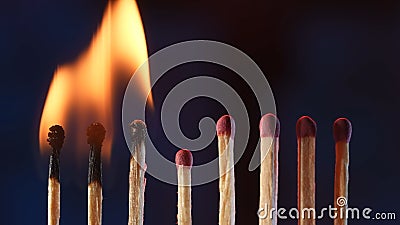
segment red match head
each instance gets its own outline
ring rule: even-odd
[[[279,137],[280,131],[280,123],[278,119],[274,114],[270,113],[266,114],[261,118],[259,126],[260,132],[260,137]]]
[[[334,123],[333,127],[333,131],[335,142],[339,142],[343,141],[349,143],[351,138],[352,130],[352,126],[349,120],[345,118],[338,118]]]
[[[179,150],[176,154],[175,160],[176,164],[176,166],[182,165],[183,166],[189,167],[191,168],[193,164],[193,159],[192,154],[189,150],[183,149],[181,150]]]
[[[310,137],[315,137],[316,135],[316,124],[314,120],[307,116],[303,116],[297,120],[296,128],[297,138]]]
[[[235,123],[233,117],[229,115],[224,115],[217,121],[216,128],[217,134],[218,136],[222,135],[233,136],[235,135]]]

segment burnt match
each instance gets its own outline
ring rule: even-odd
[[[143,225],[144,211],[144,195],[146,183],[146,180],[144,176],[146,171],[145,154],[145,139],[147,135],[147,130],[146,126],[144,122],[140,120],[134,120],[130,125],[132,138],[131,153],[130,161],[129,184],[129,210],[128,225]]]
[[[191,210],[191,168],[193,163],[193,159],[192,154],[189,150],[183,149],[177,152],[175,159],[177,169],[178,185],[178,213],[177,215],[178,225],[192,225]]]
[[[59,125],[55,125],[51,127],[50,126],[47,140],[52,148],[52,151],[50,156],[49,167],[48,190],[48,225],[58,225],[60,218],[60,177],[59,166],[60,160],[59,158],[61,149],[64,143],[65,135],[63,128]]]
[[[300,225],[315,225],[315,214],[313,215],[310,214],[306,215],[306,209],[315,209],[315,151],[316,129],[316,124],[311,118],[307,116],[303,116],[297,121],[296,128],[297,137],[298,145],[298,209],[301,215],[300,215],[298,223]]]
[[[273,114],[270,113],[265,115],[261,118],[259,126],[261,142],[260,143],[261,160],[260,177],[260,199],[259,206],[265,210],[273,209],[278,209],[277,205],[278,195],[278,162],[279,142],[280,124],[278,118]],[[264,212],[270,216],[266,218],[259,218],[259,225],[277,225],[277,214],[269,215],[269,212]]]
[[[88,225],[101,225],[102,217],[102,170],[101,153],[102,143],[105,137],[106,130],[101,123],[92,123],[87,130],[87,142],[90,146],[89,161],[88,184]]]
[[[342,213],[334,219],[334,225],[347,225],[347,219],[343,214],[347,209],[348,189],[349,173],[348,169],[349,165],[349,143],[351,138],[352,130],[352,126],[349,120],[345,118],[339,118],[334,122],[333,129],[333,133],[335,142],[336,156],[335,170],[334,193],[334,200],[335,208],[339,210],[342,206]]]
[[[218,138],[219,164],[219,176],[220,174],[219,183],[220,200],[219,207],[219,225],[231,225],[235,224],[235,189],[234,180],[235,182],[234,173],[234,145],[235,125],[234,121],[232,117],[228,115],[223,115],[218,121],[216,125],[216,130]]]

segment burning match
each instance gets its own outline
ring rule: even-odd
[[[316,128],[316,124],[311,118],[307,116],[303,116],[297,121],[296,128],[297,137],[298,145],[298,209],[301,214],[299,218],[298,225],[315,225],[315,215],[306,214],[305,208],[311,209],[315,209],[315,146]]]
[[[218,121],[216,127],[217,134],[218,138],[219,160],[219,173],[220,177],[219,182],[220,201],[219,212],[219,225],[231,225],[235,224],[235,202],[234,169],[234,145],[235,125],[234,121],[232,117],[228,115],[223,115]]]
[[[143,225],[144,211],[144,195],[146,183],[145,174],[146,169],[145,158],[145,140],[147,133],[146,125],[143,121],[139,120],[135,120],[130,124],[132,136],[131,156],[130,161],[129,184],[129,214],[128,225]]]
[[[55,125],[49,128],[48,138],[47,140],[52,148],[52,152],[50,156],[49,167],[48,190],[48,225],[58,225],[60,217],[60,183],[59,164],[60,162],[59,157],[61,149],[63,145],[65,136],[64,131],[62,127],[58,125]]]
[[[98,123],[93,123],[88,127],[87,132],[87,142],[90,146],[89,162],[88,185],[88,225],[101,225],[102,215],[102,172],[101,153],[102,143],[105,137],[105,129],[102,124]]]
[[[259,127],[261,140],[260,146],[261,154],[260,184],[260,208],[267,210],[272,208],[277,209],[278,191],[278,163],[279,141],[280,124],[278,118],[273,114],[270,113],[265,115],[261,118]],[[277,218],[275,213],[272,218],[268,213],[269,217],[259,219],[259,225],[277,225]]]
[[[177,217],[178,221],[177,225],[192,225],[191,210],[191,168],[193,163],[193,159],[192,155],[190,151],[185,149],[177,151],[175,159],[177,168],[178,186],[178,213]]]
[[[344,207],[339,216],[334,219],[334,225],[347,225],[347,218],[345,218],[342,212],[346,212],[347,207],[346,202],[348,198],[348,189],[349,173],[348,169],[349,165],[349,144],[351,137],[352,132],[352,128],[351,124],[349,120],[345,118],[339,118],[334,122],[333,129],[334,138],[335,142],[336,154],[335,173],[334,190],[334,200],[335,208],[339,210],[340,207]],[[344,203],[340,202],[343,199]]]

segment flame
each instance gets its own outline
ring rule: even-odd
[[[131,0],[110,1],[107,7],[100,27],[94,36],[88,49],[82,53],[75,62],[60,67],[55,71],[53,80],[50,86],[42,114],[39,131],[39,140],[41,152],[45,152],[48,147],[47,138],[48,128],[56,123],[62,125],[66,131],[66,141],[72,138],[78,145],[73,147],[83,148],[86,141],[86,128],[94,121],[101,122],[107,131],[102,154],[106,159],[110,159],[113,131],[113,85],[117,82],[122,80],[126,81],[132,73],[148,59],[145,36],[139,11],[135,2]],[[145,63],[146,69],[139,75],[141,81],[140,90],[145,99],[150,91],[150,79],[148,65]],[[150,94],[148,103],[152,106],[152,99]],[[122,73],[126,77],[117,77]]]

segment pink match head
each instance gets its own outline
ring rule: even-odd
[[[314,120],[307,116],[303,116],[297,120],[296,128],[297,138],[310,137],[315,137],[316,135],[316,124]]]
[[[193,164],[193,159],[192,154],[189,150],[185,149],[181,149],[183,150],[180,150],[176,153],[175,160],[177,166],[181,165],[184,166],[189,167],[191,168]]]
[[[270,113],[263,115],[260,121],[259,127],[260,131],[260,137],[279,137],[280,131],[280,123],[278,119],[274,114]]]
[[[224,115],[217,121],[216,128],[217,134],[218,136],[222,135],[233,136],[235,135],[235,123],[233,117],[229,115]]]
[[[334,123],[333,127],[333,131],[335,142],[339,142],[343,141],[349,143],[351,138],[352,132],[352,127],[351,123],[348,119],[344,118],[338,118]]]

